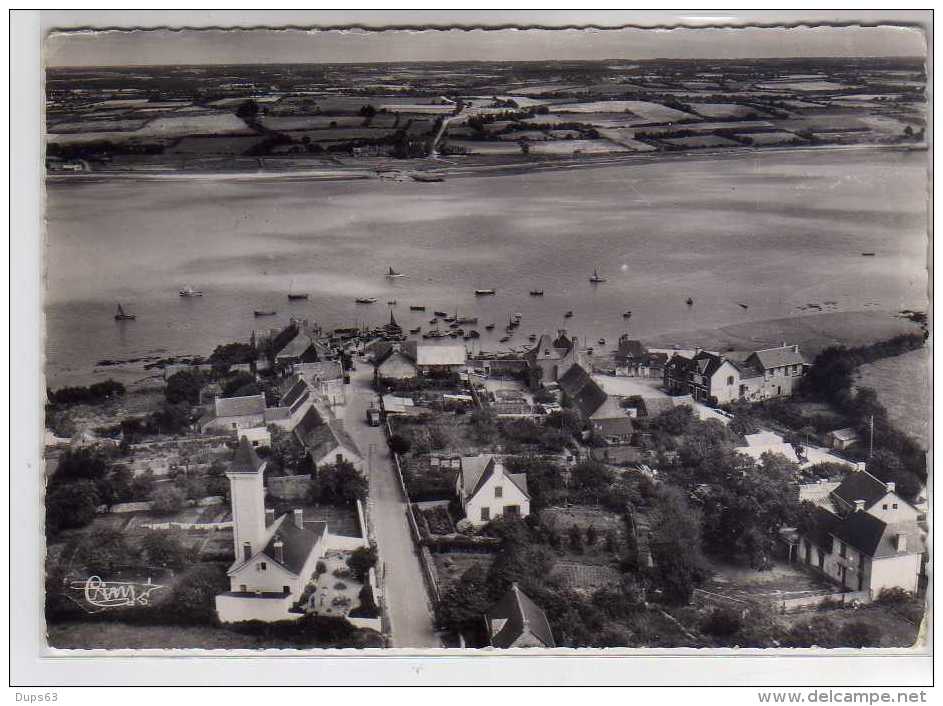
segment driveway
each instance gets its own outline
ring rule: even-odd
[[[391,456],[381,427],[370,427],[365,420],[366,410],[376,397],[372,387],[372,367],[359,361],[357,369],[352,372],[345,408],[336,412],[344,417],[344,426],[356,443],[366,461],[369,474],[369,503],[372,509],[371,515],[380,558],[384,569],[383,584],[391,626],[393,647],[440,647],[441,643],[434,630],[432,609],[424,582],[421,566],[407,525],[405,499],[399,485]]]

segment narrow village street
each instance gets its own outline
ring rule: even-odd
[[[361,362],[351,373],[351,382],[347,390],[347,400],[343,414],[345,428],[357,444],[369,469],[371,515],[384,573],[383,584],[391,625],[392,647],[440,647],[441,643],[434,630],[433,616],[419,561],[408,527],[405,512],[405,502],[383,431],[383,427],[371,427],[366,422],[366,410],[376,398],[372,385],[372,368]]]

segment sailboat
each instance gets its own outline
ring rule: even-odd
[[[288,300],[307,300],[309,296],[307,293],[293,293],[293,283],[290,283],[290,286],[288,296]]]
[[[179,291],[179,296],[184,297],[202,297],[204,293],[200,290],[195,290],[190,284],[187,287]]]
[[[592,277],[590,277],[589,281],[594,284],[599,283],[603,283],[607,281],[606,278],[600,277],[598,273],[597,269],[594,268],[594,272]]]
[[[117,305],[117,312],[114,316],[115,321],[136,320],[136,315],[127,313],[123,308],[119,302]]]
[[[388,272],[386,276],[389,278],[397,278],[406,277],[407,275],[400,273],[396,272],[392,267],[388,267]]]

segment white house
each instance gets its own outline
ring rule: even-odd
[[[832,449],[844,450],[856,444],[860,441],[859,433],[854,429],[849,427],[830,431],[826,434],[826,442]]]
[[[864,600],[877,598],[884,588],[900,588],[910,592],[917,591],[924,541],[923,536],[917,523],[918,511],[898,495],[894,483],[881,481],[865,471],[851,472],[829,495],[826,501],[817,506],[810,525],[800,530],[798,542],[798,560],[815,568],[847,590],[864,592]]]
[[[530,499],[527,488],[527,479],[525,474],[515,474],[507,472],[502,462],[490,453],[476,456],[462,458],[459,472],[456,479],[456,492],[461,502],[467,518],[472,524],[482,525],[498,517],[505,516],[523,518],[530,514]]]
[[[247,439],[243,437],[227,472],[230,481],[235,560],[227,572],[230,580],[230,591],[216,596],[216,610],[221,622],[236,622],[250,620],[272,621],[297,619],[302,613],[288,611],[299,599],[316,568],[316,564],[323,554],[327,535],[327,525],[323,522],[305,522],[300,508],[275,519],[273,511],[265,512],[263,476],[266,463],[259,458]]]

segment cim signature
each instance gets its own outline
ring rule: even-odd
[[[165,587],[161,585],[153,584],[149,578],[147,583],[105,581],[97,576],[91,576],[83,581],[73,581],[71,586],[74,590],[81,591],[87,604],[101,610],[110,608],[123,607],[146,606],[150,604],[150,593]]]

